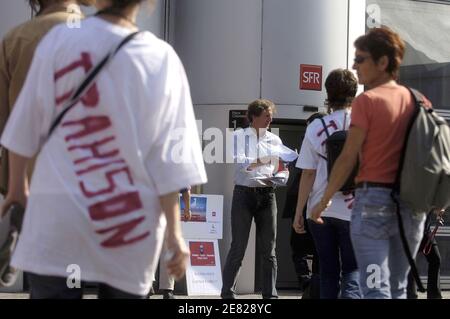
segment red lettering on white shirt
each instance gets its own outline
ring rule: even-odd
[[[89,53],[83,52],[82,51],[80,60],[75,61],[67,66],[59,70],[55,73],[54,78],[55,82],[56,82],[65,75],[79,68],[83,68],[85,75],[93,66],[92,61]],[[93,107],[97,106],[99,99],[99,95],[97,87],[95,81],[89,88],[86,93],[81,99],[83,105],[89,107]],[[73,92],[72,90],[67,92],[56,98],[56,105],[60,105],[64,102],[69,99]]]
[[[123,238],[145,219],[145,217],[141,217],[136,219],[135,219],[128,222],[117,225],[106,229],[98,230],[97,233],[104,234],[115,230],[117,232],[110,237],[110,238],[106,240],[101,243],[102,246],[108,248],[114,248],[120,246],[131,244],[140,240],[144,239],[150,235],[150,231],[135,237],[127,240]]]
[[[73,159],[75,173],[79,180],[79,186],[82,194],[91,204],[87,208],[90,218],[94,221],[100,221],[142,210],[143,206],[139,193],[130,189],[134,184],[130,169],[124,159],[120,157],[119,147],[115,145],[116,139],[109,129],[112,125],[110,118],[106,115],[91,115],[80,119],[62,122],[62,127],[69,129],[78,126],[78,130],[68,133],[65,137],[66,143],[88,137],[96,136],[97,140],[88,143],[67,145],[67,150],[75,156],[81,152],[90,152],[91,155]],[[114,232],[110,237],[100,243],[102,247],[111,248],[130,244],[142,240],[150,235],[148,231],[131,238],[125,239],[139,225],[145,220],[146,216],[140,216],[129,221],[119,223],[109,228],[96,230],[96,234],[104,234]],[[80,59],[57,71],[54,76],[55,82],[75,70],[82,69],[86,75],[93,66],[90,54],[83,51]],[[95,81],[80,100],[83,106],[90,108],[98,106],[99,94]],[[91,175],[113,164],[124,164],[124,166],[106,171],[104,175],[107,186],[100,189],[91,189],[92,185],[98,185],[98,175],[95,175],[94,182],[89,182]],[[125,180],[129,186],[123,185],[127,189],[127,193],[120,193],[120,188],[116,180],[118,174],[126,174],[126,179],[121,179],[122,184]],[[73,89],[56,97],[57,105],[61,104],[71,97]],[[91,161],[95,162],[87,167],[79,167]],[[104,195],[118,193],[105,200]],[[95,201],[100,195],[102,199]],[[109,148],[105,150],[107,144]]]
[[[97,196],[102,195],[113,192],[117,186],[114,181],[113,176],[122,172],[122,173],[126,173],[126,174],[131,185],[134,185],[134,183],[130,172],[128,167],[124,167],[119,169],[108,171],[105,175],[109,186],[103,189],[95,191],[91,191],[87,190],[84,182],[82,180],[80,183],[80,187],[82,191],[82,192],[87,198],[91,198]]]
[[[86,136],[106,129],[111,126],[111,122],[108,116],[88,116],[82,119],[74,121],[67,121],[62,123],[63,127],[80,125],[84,127],[79,131],[70,135],[66,136],[65,140],[68,141],[74,139],[78,139]]]
[[[120,154],[118,149],[114,149],[110,151],[106,152],[101,152],[100,147],[105,145],[110,142],[115,140],[115,136],[111,136],[98,141],[87,144],[79,145],[73,145],[68,147],[68,151],[80,150],[89,150],[92,154],[92,156],[88,156],[74,160],[74,164],[80,164],[91,159],[96,158],[107,158],[114,157]]]

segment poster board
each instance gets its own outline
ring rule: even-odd
[[[190,202],[191,218],[190,220],[184,220],[184,204],[180,197],[180,215],[182,230],[184,238],[209,239],[221,239],[223,232],[223,195],[200,195],[192,194]]]
[[[188,267],[186,272],[187,292],[189,296],[194,295],[200,296],[202,295],[215,296],[220,295],[222,284],[221,268],[218,245],[218,240],[191,239],[186,241],[190,250],[190,258]]]

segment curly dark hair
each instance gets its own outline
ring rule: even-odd
[[[383,56],[387,56],[389,63],[386,70],[393,77],[397,80],[400,66],[404,56],[405,50],[405,44],[399,35],[387,27],[383,26],[384,27],[370,29],[365,35],[359,37],[354,43],[356,49],[370,53],[371,56],[374,61],[378,61]]]
[[[247,119],[249,123],[252,123],[254,115],[255,117],[260,116],[263,111],[270,110],[274,113],[275,113],[276,109],[275,104],[271,101],[267,99],[259,99],[252,101],[248,106],[247,115]]]
[[[355,96],[357,92],[357,80],[353,73],[346,69],[335,69],[329,73],[325,82],[325,86],[327,93],[327,99],[328,105],[331,109],[335,110],[343,108],[347,106],[351,103]]]

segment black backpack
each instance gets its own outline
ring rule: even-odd
[[[330,135],[328,131],[328,128],[323,118],[320,118],[327,136],[327,138],[325,141],[326,153],[326,157],[320,156],[327,161],[328,179],[329,177],[335,162],[339,156],[342,150],[346,140],[347,136],[347,130],[345,130],[346,124],[345,126],[347,115],[345,115],[344,125],[344,129],[336,131]],[[344,192],[349,192],[355,190],[355,183],[354,181],[359,169],[359,164],[357,164],[343,186],[341,187],[339,191]]]

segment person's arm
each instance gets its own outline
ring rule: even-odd
[[[366,137],[366,131],[358,127],[352,126],[348,132],[348,136],[341,153],[334,164],[327,187],[320,201],[313,209],[311,215],[311,219],[315,222],[320,224],[324,222],[320,217],[322,213],[329,205],[329,203],[334,194],[342,187],[356,164],[359,152]]]
[[[304,224],[303,211],[313,187],[316,176],[316,170],[308,169],[303,169],[300,181],[299,182],[298,198],[297,202],[295,215],[292,227],[293,227],[296,232],[300,234],[305,232],[304,228]]]
[[[247,169],[250,170],[257,168],[257,167],[269,164],[273,164],[276,167],[278,167],[280,159],[281,158],[279,158],[275,156],[266,156],[264,157],[258,158],[249,165]]]
[[[173,192],[159,197],[160,204],[165,214],[167,220],[166,237],[168,256],[161,256],[164,258],[169,258],[166,265],[169,275],[173,276],[176,279],[180,279],[185,273],[189,255],[189,251],[182,236],[181,227],[179,217],[179,192]]]
[[[191,219],[190,203],[191,195],[190,191],[191,190],[187,189],[186,190],[182,192],[182,198],[184,205],[184,219],[187,221]]]
[[[26,171],[27,165],[29,158],[20,155],[9,150],[9,181],[8,192],[4,201],[2,209],[2,218],[13,202],[14,203],[17,203],[26,208],[26,204],[29,191],[28,186],[28,181]]]

